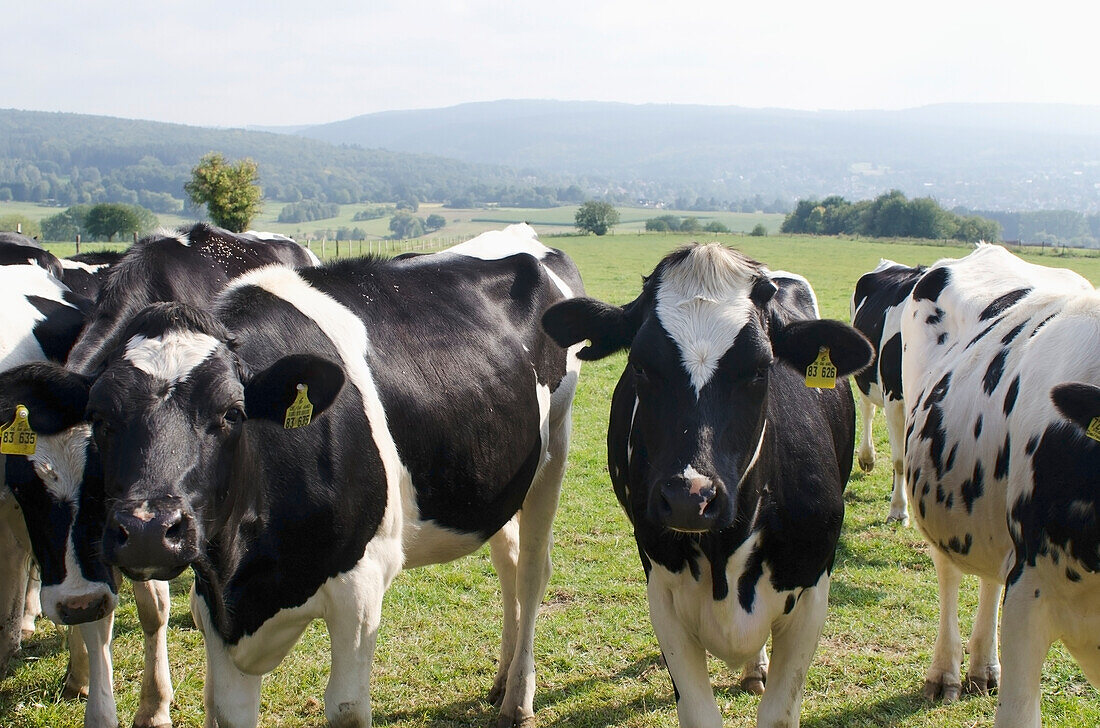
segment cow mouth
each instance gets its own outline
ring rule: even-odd
[[[153,580],[164,581],[168,581],[178,576],[188,568],[189,564],[185,563],[180,565],[149,567],[118,566],[119,570],[128,578],[134,581],[148,581]]]

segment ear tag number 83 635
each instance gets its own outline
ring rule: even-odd
[[[807,367],[805,383],[806,387],[830,389],[835,388],[837,370],[830,359],[828,347],[821,347],[817,358]]]
[[[0,453],[6,454],[33,455],[36,450],[37,435],[29,425],[29,411],[24,405],[20,404],[16,407],[15,417],[12,423],[0,428]]]

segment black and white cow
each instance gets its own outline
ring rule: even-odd
[[[905,487],[904,448],[905,410],[901,376],[902,343],[900,329],[902,308],[916,282],[924,271],[924,267],[908,267],[883,258],[875,269],[859,278],[851,302],[851,324],[869,339],[875,347],[875,356],[871,366],[855,375],[862,426],[862,435],[857,460],[862,470],[869,472],[874,467],[875,455],[872,426],[876,407],[883,409],[887,425],[893,471],[891,505],[887,522],[900,522],[903,526],[909,523],[907,492]]]
[[[0,380],[0,416],[10,423],[17,403],[29,407],[31,424],[39,434],[39,449],[33,457],[9,456],[6,479],[19,504],[42,573],[44,612],[57,623],[78,624],[89,649],[86,656],[78,639],[70,644],[74,649],[65,693],[89,692],[85,726],[117,726],[109,648],[116,595],[115,579],[94,543],[87,539],[88,524],[95,523],[98,534],[104,517],[102,486],[85,487],[87,480],[98,481],[99,465],[89,425],[80,417],[67,421],[47,415],[62,389],[54,389],[52,369],[33,365],[10,370]],[[207,304],[234,274],[272,263],[307,264],[317,259],[288,238],[252,233],[236,235],[202,224],[176,231],[162,231],[140,241],[115,263],[93,310],[71,311],[53,304],[48,310],[53,329],[44,353],[0,363],[2,370],[27,360],[78,361],[85,378],[98,370],[131,316],[150,303],[177,297],[196,305]],[[146,639],[145,668],[135,727],[170,726],[171,679],[168,670],[166,632],[169,604],[167,583],[152,581],[133,584],[138,613]],[[34,298],[39,309],[48,305]]]
[[[78,334],[87,310],[87,303],[79,300],[45,267],[24,258],[20,266],[15,259],[0,267],[0,367],[0,373],[20,364],[49,359],[60,362]],[[39,610],[36,580],[29,580],[31,565],[31,545],[20,504],[10,489],[0,484],[0,676],[5,675],[10,657],[19,649],[21,636],[34,632],[34,618]],[[0,455],[0,479],[7,482],[10,469],[14,476],[23,457]],[[0,241],[0,251],[25,247]],[[14,413],[2,412],[4,426],[12,421]]]
[[[276,263],[292,266],[313,266],[319,261],[310,251],[285,236],[251,232],[237,234],[203,223],[177,229],[161,230],[135,244],[119,262],[115,264],[97,299],[95,311],[69,356],[67,364],[71,370],[83,373],[93,374],[108,352],[118,345],[122,331],[133,316],[150,303],[166,301],[179,301],[205,305],[233,278],[249,270]]]
[[[632,523],[646,575],[651,620],[675,688],[680,725],[696,728],[723,725],[707,675],[707,651],[734,666],[745,665],[749,688],[762,682],[767,668],[763,647],[772,636],[772,661],[758,715],[758,726],[798,726],[804,680],[824,622],[832,563],[844,512],[842,493],[851,469],[854,446],[854,403],[845,379],[837,381],[835,390],[806,387],[805,370],[827,346],[841,377],[865,367],[873,355],[869,342],[845,323],[816,319],[811,290],[800,280],[770,277],[765,267],[718,243],[683,248],[661,260],[637,299],[621,308],[586,298],[555,305],[544,317],[544,326],[560,345],[590,340],[580,359],[597,359],[629,347],[629,360],[613,394],[608,433],[608,464],[616,494]]]
[[[133,578],[170,578],[191,565],[197,575],[191,610],[205,637],[207,656],[206,704],[208,725],[256,726],[262,675],[279,663],[311,620],[324,618],[332,638],[332,671],[325,698],[327,719],[335,726],[370,725],[369,677],[384,591],[400,569],[458,558],[488,541],[501,580],[505,615],[501,665],[493,695],[501,704],[501,726],[533,724],[534,620],[550,574],[551,525],[566,460],[578,361],[544,335],[538,322],[546,307],[582,289],[576,269],[567,257],[540,244],[526,225],[478,238],[451,251],[394,262],[366,258],[306,270],[271,266],[239,277],[205,310],[177,303],[151,306],[126,328],[120,348],[95,380],[59,369],[51,375],[83,392],[58,407],[71,420],[90,412],[111,505],[102,539],[105,556]],[[284,430],[284,417],[300,391],[313,402],[310,425]]]
[[[1,455],[3,486],[0,491],[0,606],[4,629],[0,644],[0,675],[5,671],[10,657],[19,645],[20,613],[25,634],[33,630],[33,618],[39,609],[57,624],[79,624],[69,637],[70,662],[61,695],[71,698],[86,694],[85,727],[117,727],[109,648],[115,596],[110,575],[101,558],[68,537],[69,530],[102,519],[102,506],[83,495],[87,426],[75,433],[50,432],[50,423],[43,423],[33,398],[9,395],[19,388],[19,372],[28,372],[27,362],[62,361],[81,329],[91,303],[74,294],[48,271],[36,265],[0,266],[0,309],[5,312],[0,330],[0,415],[5,425],[12,421],[18,404],[31,408],[30,423],[41,430],[34,455]],[[167,586],[151,583],[134,586],[139,619],[148,637],[142,695],[134,724],[140,728],[168,725],[167,708],[171,695],[166,652]],[[28,567],[33,556],[42,585],[40,604],[35,589],[28,589]]]
[[[907,473],[916,522],[930,544],[940,586],[940,624],[932,663],[926,675],[925,695],[953,700],[961,690],[962,647],[958,631],[957,598],[962,572],[981,577],[979,604],[969,648],[968,688],[984,691],[1000,682],[997,728],[1040,725],[1039,680],[1042,663],[1051,642],[1061,638],[1094,684],[1100,682],[1100,619],[1098,615],[1100,552],[1096,517],[1100,448],[1072,423],[1088,426],[1093,414],[1092,386],[1100,382],[1095,356],[1100,347],[1100,296],[1086,280],[1072,271],[1032,265],[997,246],[983,245],[965,258],[933,264],[917,283],[903,313],[903,385],[912,402],[907,419]],[[1007,579],[1002,631],[1003,675],[996,648],[998,596]]]

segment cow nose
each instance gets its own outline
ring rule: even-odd
[[[157,504],[145,501],[135,507],[117,507],[110,512],[104,534],[103,549],[107,561],[118,566],[132,578],[162,578],[151,574],[161,574],[168,570],[182,570],[193,558],[197,537],[194,519],[180,508],[177,501]]]
[[[685,474],[674,476],[662,484],[657,505],[659,521],[672,530],[697,532],[711,530],[715,524],[716,509],[714,507],[719,492],[712,478],[694,473],[689,476]]]
[[[81,595],[62,600],[57,603],[57,613],[65,625],[72,625],[95,621],[103,618],[111,608],[111,598],[106,593],[100,594]]]

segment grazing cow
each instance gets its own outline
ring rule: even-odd
[[[533,625],[550,572],[551,525],[567,455],[572,397],[580,364],[543,334],[538,320],[549,305],[582,289],[576,269],[567,257],[540,244],[528,226],[515,226],[447,252],[392,262],[367,257],[311,269],[263,268],[236,279],[206,311],[178,303],[150,306],[127,327],[119,349],[95,381],[57,368],[41,383],[50,390],[67,383],[84,394],[56,404],[60,420],[76,420],[89,411],[110,503],[102,543],[106,557],[134,579],[169,579],[191,564],[197,578],[191,606],[207,648],[207,724],[254,727],[258,719],[261,675],[276,667],[312,619],[324,618],[332,638],[332,671],[325,698],[327,719],[335,726],[370,726],[369,678],[383,595],[398,570],[458,558],[489,540],[506,604],[502,658],[494,695],[501,703],[500,726],[533,724]],[[299,416],[299,396],[312,402],[312,414]]]
[[[629,347],[629,360],[612,397],[608,436],[608,465],[616,495],[632,523],[646,577],[651,620],[674,685],[680,725],[696,728],[723,725],[707,675],[706,652],[711,652],[733,666],[745,665],[750,689],[765,679],[764,642],[772,636],[772,660],[758,714],[758,726],[797,726],[804,680],[825,619],[831,567],[843,516],[842,492],[852,467],[855,407],[846,380],[836,381],[834,389],[808,389],[805,372],[826,346],[840,377],[865,367],[874,352],[862,335],[844,323],[817,319],[808,284],[788,277],[772,280],[763,266],[722,245],[688,245],[664,258],[645,282],[640,297],[621,308],[590,299],[577,299],[554,306],[542,319],[548,332],[562,346],[588,339],[592,343],[578,355],[593,360]]]
[[[65,694],[90,691],[85,726],[117,726],[109,649],[116,587],[114,577],[96,549],[84,541],[87,524],[103,521],[102,486],[82,487],[86,478],[98,479],[99,466],[88,424],[81,417],[63,422],[47,417],[48,404],[58,395],[34,386],[48,370],[32,364],[9,371],[0,383],[0,417],[11,423],[17,403],[29,406],[31,423],[39,434],[39,451],[32,458],[10,457],[6,480],[18,499],[43,575],[43,609],[52,620],[80,625],[91,656],[74,652]],[[201,223],[175,232],[163,231],[140,241],[117,262],[83,331],[86,310],[79,315],[57,305],[50,311],[66,325],[61,336],[52,336],[44,357],[31,356],[1,364],[4,369],[24,361],[46,358],[80,367],[86,377],[97,371],[130,317],[150,303],[175,297],[197,305],[207,304],[234,274],[272,263],[308,264],[316,258],[287,238],[254,233],[235,235]],[[169,709],[172,693],[167,657],[166,632],[169,604],[167,583],[135,582],[134,591],[141,625],[147,637],[141,701],[134,720],[138,728],[170,725]]]
[[[957,601],[961,573],[977,574],[982,582],[971,642],[966,688],[983,692],[1001,682],[996,726],[1040,726],[1038,678],[1049,644],[1061,638],[1095,684],[1100,677],[1097,567],[1097,446],[1058,412],[1087,428],[1094,414],[1088,388],[1100,381],[1094,355],[1100,345],[1100,297],[1086,280],[1073,272],[1028,264],[998,246],[982,245],[965,258],[933,264],[915,285],[902,315],[903,385],[908,399],[906,468],[916,523],[930,544],[940,586],[940,623],[932,663],[926,675],[925,696],[951,701],[960,695],[962,648],[958,630]],[[996,649],[997,599],[1007,579],[1001,642],[1004,658],[1003,676]]]
[[[857,387],[863,435],[858,452],[858,464],[866,473],[873,469],[875,457],[872,427],[876,406],[883,408],[887,425],[893,471],[891,506],[887,521],[908,525],[909,520],[904,471],[904,443],[905,411],[901,375],[902,344],[900,330],[901,310],[913,287],[924,271],[924,267],[910,267],[883,259],[874,270],[861,276],[857,282],[851,302],[851,324],[873,343],[876,353],[871,366],[854,376]]]

